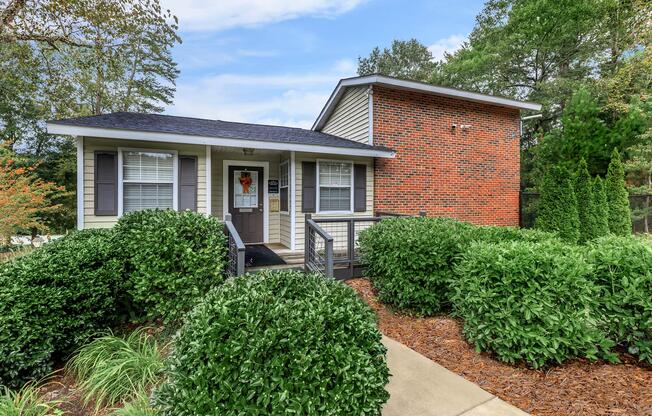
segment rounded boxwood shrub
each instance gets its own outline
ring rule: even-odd
[[[578,248],[555,241],[536,242],[473,243],[466,252],[456,269],[458,276],[454,286],[453,300],[456,314],[464,319],[464,335],[480,351],[494,352],[501,360],[511,363],[524,362],[535,368],[554,362],[560,363],[569,358],[578,357],[597,358],[598,354],[611,346],[597,329],[591,317],[597,293],[595,286],[588,279],[590,268]]]
[[[638,238],[609,236],[598,239],[587,247],[587,260],[594,266],[590,277],[599,289],[599,300],[596,311],[602,327],[610,338],[628,349],[630,353],[638,355],[640,359],[652,363],[652,243]]]
[[[146,210],[127,214],[121,218],[115,228],[116,236],[116,250],[124,262],[127,282],[127,290],[137,314],[144,314],[147,319],[162,318],[166,321],[177,320],[195,304],[197,300],[213,286],[221,284],[225,278],[226,252],[226,240],[222,225],[217,219],[188,211],[179,212],[170,210]]]
[[[163,415],[186,416],[202,414],[238,415],[247,414],[284,415],[289,413],[305,415],[378,415],[389,394],[384,389],[389,377],[385,357],[386,349],[382,344],[374,313],[356,294],[353,289],[337,281],[295,271],[269,271],[228,280],[223,286],[213,289],[188,316],[176,339],[167,367],[168,378],[154,394],[156,404]]]
[[[381,301],[395,307],[424,315],[431,315],[447,310],[449,303],[449,285],[454,276],[453,269],[456,258],[465,248],[470,240],[473,226],[450,219],[442,218],[412,218],[385,219],[360,233],[359,243],[366,271]]]
[[[95,333],[117,323],[119,315],[116,311],[121,291],[121,264],[112,257],[111,230],[87,230],[77,232],[0,266],[0,384],[17,387],[28,380],[41,378],[52,371],[54,363],[62,361],[70,353],[84,343]]]

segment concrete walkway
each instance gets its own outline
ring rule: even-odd
[[[387,389],[390,394],[390,398],[383,408],[382,416],[527,416],[525,412],[505,402],[485,391],[475,384],[464,379],[400,343],[388,337],[383,337],[383,343],[388,349],[387,357],[391,377]]]

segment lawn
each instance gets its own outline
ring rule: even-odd
[[[584,359],[578,359],[542,370],[529,369],[523,366],[513,366],[496,360],[486,353],[479,353],[463,338],[461,322],[448,316],[416,317],[401,313],[380,303],[369,281],[365,279],[354,279],[347,282],[377,312],[380,330],[386,335],[404,344],[502,399],[534,415],[626,415],[631,416],[652,414],[652,366],[641,363],[634,357],[624,353],[620,354],[621,364],[610,364],[603,361],[591,362]]]

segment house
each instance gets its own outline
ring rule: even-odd
[[[339,82],[310,130],[304,129],[151,114],[117,113],[52,121],[47,126],[49,133],[77,137],[78,228],[111,227],[123,213],[146,208],[190,209],[223,219],[228,212],[244,243],[275,244],[296,252],[304,249],[305,215],[310,213],[313,218],[346,217],[371,217],[378,211],[413,214],[423,211],[432,216],[448,216],[481,224],[518,225],[519,209],[519,146],[521,110],[540,110],[541,105],[377,75],[344,79]]]

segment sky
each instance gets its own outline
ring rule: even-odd
[[[179,18],[181,43],[172,51],[180,70],[174,102],[165,112],[173,115],[310,128],[339,79],[356,75],[358,56],[367,56],[374,46],[389,47],[393,39],[416,39],[428,46],[436,58],[441,58],[445,51],[454,51],[468,36],[483,5],[482,0],[191,0],[162,0],[162,4]]]

